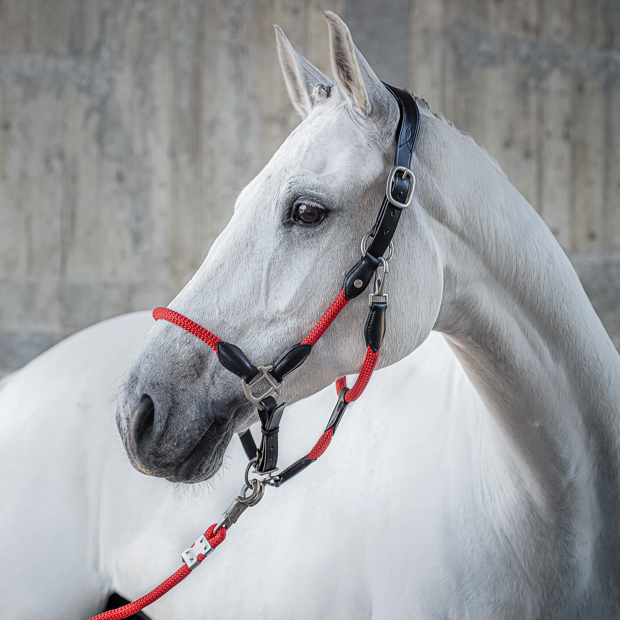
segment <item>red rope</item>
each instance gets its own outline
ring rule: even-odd
[[[324,432],[306,458],[308,460],[312,460],[317,459],[326,451],[330,444],[332,439],[334,430],[332,426]]]
[[[379,355],[379,351],[373,353],[372,348],[368,347],[364,363],[356,381],[354,385],[345,395],[345,401],[348,403],[355,401],[363,392],[367,386],[374,371]],[[336,381],[336,389],[339,394],[343,387],[347,387],[346,381],[346,377],[342,377]]]
[[[157,600],[187,577],[193,571],[184,564],[181,568],[152,591],[135,601],[114,610],[111,610],[95,616],[90,620],[123,620],[140,611]],[[219,528],[217,533],[214,536],[213,531],[216,526],[214,523],[204,534],[212,548],[216,548],[226,538],[226,531],[224,527]],[[201,563],[207,556],[200,554],[197,558]]]
[[[182,315],[168,308],[158,307],[153,312],[153,316],[155,320],[162,319],[175,324],[194,335],[205,342],[209,346],[217,353],[217,343],[222,340],[201,326]]]
[[[309,344],[313,347],[345,306],[350,301],[345,299],[344,289],[341,289],[340,293],[309,334],[301,342],[301,344]]]

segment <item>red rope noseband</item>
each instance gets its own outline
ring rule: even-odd
[[[162,319],[175,324],[185,330],[202,340],[217,353],[217,343],[222,340],[201,326],[182,315],[168,308],[158,307],[153,312],[153,316],[155,320]]]

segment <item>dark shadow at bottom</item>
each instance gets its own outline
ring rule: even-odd
[[[112,593],[109,598],[105,610],[106,611],[117,609],[131,602],[122,597],[116,593]],[[140,611],[138,613],[128,617],[127,620],[150,620],[148,616],[144,612]]]

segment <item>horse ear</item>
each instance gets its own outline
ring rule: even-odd
[[[312,109],[317,87],[323,86],[322,92],[329,92],[332,82],[319,70],[294,49],[279,26],[274,25],[276,36],[278,55],[287,90],[294,107],[303,119],[307,117]]]
[[[354,44],[349,29],[339,16],[327,10],[324,14],[328,22],[333,72],[340,90],[347,96],[363,115],[372,117],[376,122],[391,126],[394,120],[398,121],[398,104],[379,79]]]

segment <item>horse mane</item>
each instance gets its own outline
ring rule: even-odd
[[[479,149],[495,168],[505,176],[506,176],[498,161],[489,153],[487,149],[478,143],[471,135],[464,131],[457,128],[452,121],[448,120],[442,115],[433,111],[428,102],[422,97],[417,95],[413,95],[415,100],[418,105],[421,112],[429,116],[434,117],[445,124],[470,142]]]

